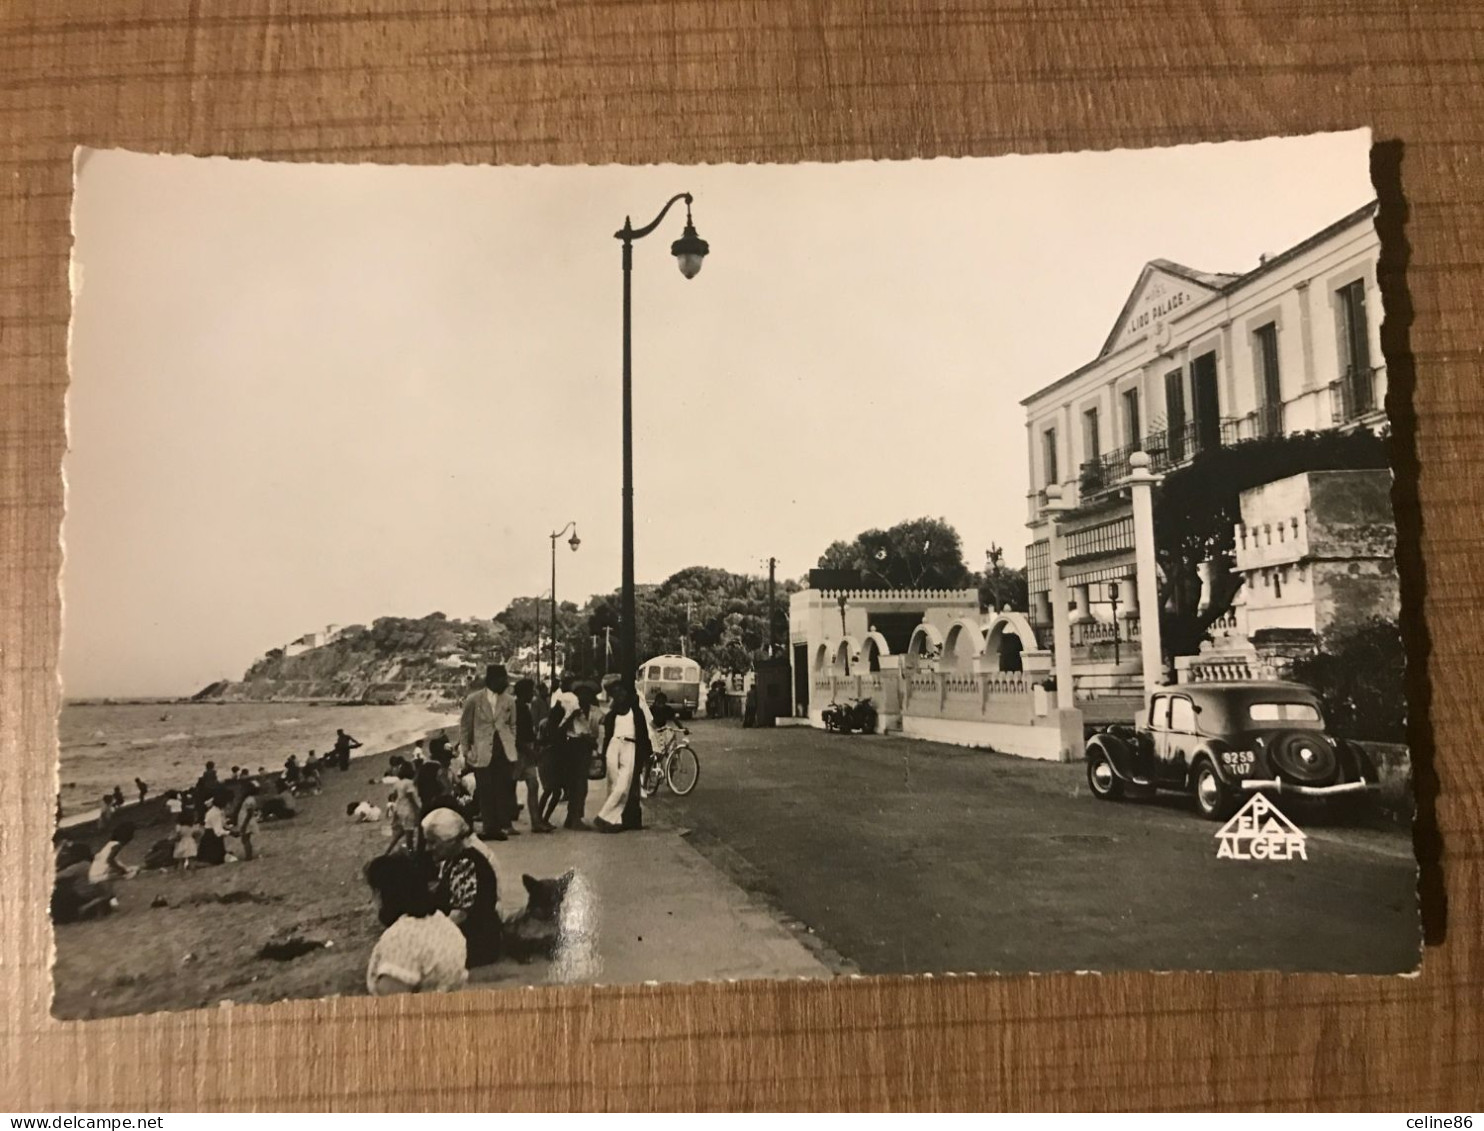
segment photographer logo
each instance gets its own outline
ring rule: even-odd
[[[1255,794],[1215,835],[1218,840],[1217,858],[1250,861],[1285,861],[1297,859],[1307,860],[1305,834],[1277,808],[1272,801],[1260,794]]]

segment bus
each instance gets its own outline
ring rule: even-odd
[[[699,709],[702,693],[702,674],[700,666],[696,661],[687,657],[674,655],[661,655],[646,661],[637,672],[637,690],[646,703],[651,702],[656,692],[663,691],[671,707],[684,719],[692,719]]]

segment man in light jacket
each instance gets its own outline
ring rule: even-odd
[[[484,686],[465,699],[461,716],[460,737],[464,757],[476,780],[475,799],[482,827],[479,835],[486,839],[506,841],[515,818],[508,799],[513,797],[513,766],[518,757],[515,735],[515,700],[509,689],[509,677],[504,665],[492,664],[487,667]]]

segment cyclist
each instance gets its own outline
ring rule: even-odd
[[[657,691],[651,701],[649,714],[656,737],[659,741],[654,744],[659,752],[667,751],[670,745],[683,730],[676,722],[678,717],[676,711],[669,705],[668,698],[663,691]]]

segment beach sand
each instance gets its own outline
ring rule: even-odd
[[[364,973],[370,951],[381,932],[373,899],[360,874],[365,862],[386,849],[388,822],[356,823],[345,816],[346,805],[362,798],[384,806],[386,786],[369,782],[386,764],[386,754],[352,760],[349,771],[326,770],[322,794],[295,799],[298,815],[286,821],[263,822],[254,838],[256,859],[187,871],[145,872],[115,885],[121,911],[101,920],[56,926],[55,1017],[84,1018],[203,1007],[226,1001],[247,1003],[365,993]],[[332,941],[334,945],[285,962],[257,957],[258,949],[282,931]],[[168,825],[141,827],[121,860],[137,866],[153,842],[170,834]],[[539,970],[512,964],[508,969],[479,972],[482,979],[520,984],[543,980]],[[524,904],[518,876],[502,876],[502,903]],[[169,902],[167,907],[150,906],[158,896]],[[228,839],[229,851],[238,852],[238,841]]]
[[[345,816],[346,804],[363,799],[383,804],[387,787],[369,782],[387,763],[381,755],[353,762],[349,771],[328,770],[321,795],[297,799],[298,817],[262,825],[254,840],[258,859],[186,872],[145,873],[116,885],[121,911],[102,920],[56,926],[55,1017],[75,1019],[363,993],[366,962],[381,929],[361,867],[388,844],[387,823],[356,823]],[[825,978],[839,971],[811,940],[734,882],[685,840],[684,830],[667,823],[662,798],[646,805],[646,831],[615,836],[563,831],[536,837],[522,821],[522,835],[491,846],[497,861],[502,911],[507,917],[525,905],[522,873],[554,878],[570,868],[577,874],[566,902],[562,946],[555,962],[500,963],[470,972],[472,988],[599,983],[687,982],[739,978]],[[287,930],[335,944],[288,961],[259,958],[257,952],[268,939]],[[168,828],[160,825],[141,829],[121,859],[135,865]],[[588,816],[598,811],[605,787],[597,781],[589,794]],[[151,907],[158,896],[170,906]]]

